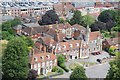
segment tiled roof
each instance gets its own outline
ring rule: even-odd
[[[55,36],[55,41],[59,42],[63,41],[63,39],[67,36],[65,34],[61,33],[57,33]]]
[[[27,27],[27,28],[22,29],[22,32],[25,34],[29,35],[33,35],[37,34],[37,31],[34,30],[34,28]]]
[[[57,11],[63,11],[63,4],[61,3],[57,3],[59,4],[54,4],[53,6],[56,12]]]
[[[56,44],[56,40],[55,42],[51,37],[47,36],[43,37],[40,38],[43,40],[43,44],[50,46],[52,43],[52,46]]]
[[[25,25],[23,26],[30,27],[37,27],[41,26],[37,23],[27,23],[22,25]]]
[[[36,53],[29,59],[29,63],[32,64],[33,64],[37,62],[37,63],[40,62],[44,62],[56,59],[56,56],[54,54],[50,53]],[[35,61],[34,58],[38,59]],[[47,57],[49,54],[49,58]],[[40,58],[43,57],[43,59]]]
[[[79,40],[70,40],[72,41],[65,42],[61,42],[57,43],[56,47],[54,51],[57,53],[64,52],[68,50],[79,49],[81,41]]]
[[[115,38],[108,39],[104,40],[107,41],[109,45],[111,45],[120,44],[120,37]]]
[[[93,31],[95,32],[90,32],[90,36],[89,34],[90,38],[89,40],[91,41],[97,39],[98,35],[101,39],[102,37],[100,31]]]
[[[75,28],[81,31],[81,30],[85,30],[86,32],[86,28],[80,25],[76,24],[75,24],[71,26],[73,27],[71,28]]]
[[[35,46],[40,47],[42,44],[38,42],[35,42]]]
[[[30,35],[34,35],[40,33],[44,32],[42,33],[44,33],[48,31],[48,28],[43,26],[41,27],[36,27],[30,28],[32,27],[27,27],[23,29],[22,30],[23,33],[26,33]]]

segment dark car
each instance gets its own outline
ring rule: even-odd
[[[102,63],[102,60],[100,59],[95,60],[100,63]]]

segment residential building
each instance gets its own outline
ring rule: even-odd
[[[79,59],[80,57],[79,53],[79,49],[81,45],[81,41],[79,40],[69,40],[71,41],[63,42],[58,42],[55,47],[54,50],[53,54],[54,52],[55,56],[57,54],[61,54],[65,55],[67,60],[74,59]]]
[[[23,17],[24,16],[32,16],[45,14],[45,12],[49,10],[53,10],[53,5],[52,4],[48,4],[44,5],[45,4],[38,4],[38,2],[36,6],[36,3],[24,3],[10,2],[5,2],[7,3],[3,3],[5,4],[0,7],[4,7],[2,9],[6,11],[7,15],[10,15],[14,17],[17,16]]]
[[[62,2],[60,3],[54,4],[53,7],[57,14],[57,15],[62,16],[66,16],[69,12],[73,12],[74,8],[75,9],[71,3],[69,2]]]
[[[30,69],[33,69],[37,71],[39,76],[40,74],[45,75],[49,72],[51,72],[53,67],[56,66],[57,66],[57,59],[55,55],[51,53],[42,52],[34,53],[37,51],[33,51],[31,55],[29,57],[29,65]]]
[[[89,45],[89,49],[90,53],[95,53],[103,51],[102,50],[102,37],[100,31],[96,31],[94,32],[90,32],[89,35],[89,41],[88,39]]]
[[[110,47],[111,46],[116,46],[120,51],[120,37],[116,37],[116,38],[105,39],[102,43],[103,49],[104,49],[108,50]]]

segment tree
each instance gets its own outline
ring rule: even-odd
[[[34,43],[30,37],[28,37],[27,36],[26,41],[28,47],[33,47],[34,45]]]
[[[50,10],[46,12],[45,15],[42,16],[42,20],[40,20],[37,22],[41,25],[45,25],[54,24],[58,21],[59,24],[59,18],[57,14],[56,14],[54,10]]]
[[[27,37],[23,35],[21,37],[25,42],[28,47],[33,47],[34,45],[34,43],[31,37]]]
[[[110,68],[107,74],[106,79],[107,80],[119,80],[120,78],[120,53],[119,51],[116,55],[116,56],[115,60],[114,60],[109,63],[110,64]]]
[[[57,56],[58,66],[61,66],[59,65],[64,64],[65,60],[64,56],[63,55],[59,55]]]
[[[102,30],[106,30],[106,26],[105,23],[98,21],[94,22],[90,27],[91,27],[91,31],[95,31]]]
[[[120,25],[117,25],[111,29],[114,31],[120,32]]]
[[[65,61],[65,56],[60,54],[60,55],[57,56],[58,66],[65,70],[66,72],[70,71],[66,68]]]
[[[119,25],[120,23],[120,10],[115,10],[115,15],[114,19],[116,23],[116,25]]]
[[[85,27],[89,26],[95,22],[95,20],[92,16],[88,15],[84,15],[86,16],[83,16],[83,24],[81,25],[87,26]]]
[[[12,39],[15,35],[15,32],[13,31],[13,27],[19,25],[17,24],[21,24],[21,23],[20,19],[16,18],[14,20],[10,20],[2,23],[2,25],[0,27],[2,27],[2,36],[3,34],[2,39],[7,39],[8,40]]]
[[[109,52],[111,55],[115,55],[115,53],[116,47],[114,46],[112,46],[109,48]]]
[[[70,20],[69,23],[72,25],[77,24],[81,25],[82,23],[82,16],[80,11],[76,10],[75,12],[74,10],[74,15],[73,16]]]
[[[111,20],[114,21],[115,21],[115,17],[116,13],[115,10],[106,10],[102,12],[101,12],[99,16],[98,15],[98,20],[105,23]]]
[[[110,64],[110,68],[106,77],[107,79],[105,80],[119,80],[120,78],[120,53],[119,56],[114,60],[109,63]]]
[[[37,78],[38,74],[38,72],[36,70],[32,69],[30,71],[29,69],[28,79],[31,80],[35,80]]]
[[[106,22],[106,28],[110,33],[111,35],[111,31],[112,27],[116,26],[115,25],[115,21],[114,23],[112,20],[108,20],[110,21]]]
[[[28,50],[27,46],[23,40],[23,39],[19,37],[15,37],[17,38],[14,38],[8,42],[7,47],[4,52],[4,54],[2,60],[2,67],[3,75],[3,79],[7,80],[7,79],[11,80],[10,79],[16,80],[17,78],[18,80],[22,78],[24,79],[27,78],[28,70]]]
[[[83,67],[79,66],[77,66],[73,71],[71,75],[70,76],[70,80],[87,80],[87,76],[85,74],[85,69]]]
[[[60,23],[65,23],[66,21],[62,18],[60,18]]]

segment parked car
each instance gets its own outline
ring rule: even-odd
[[[100,59],[95,60],[100,63],[102,63],[102,60]]]

